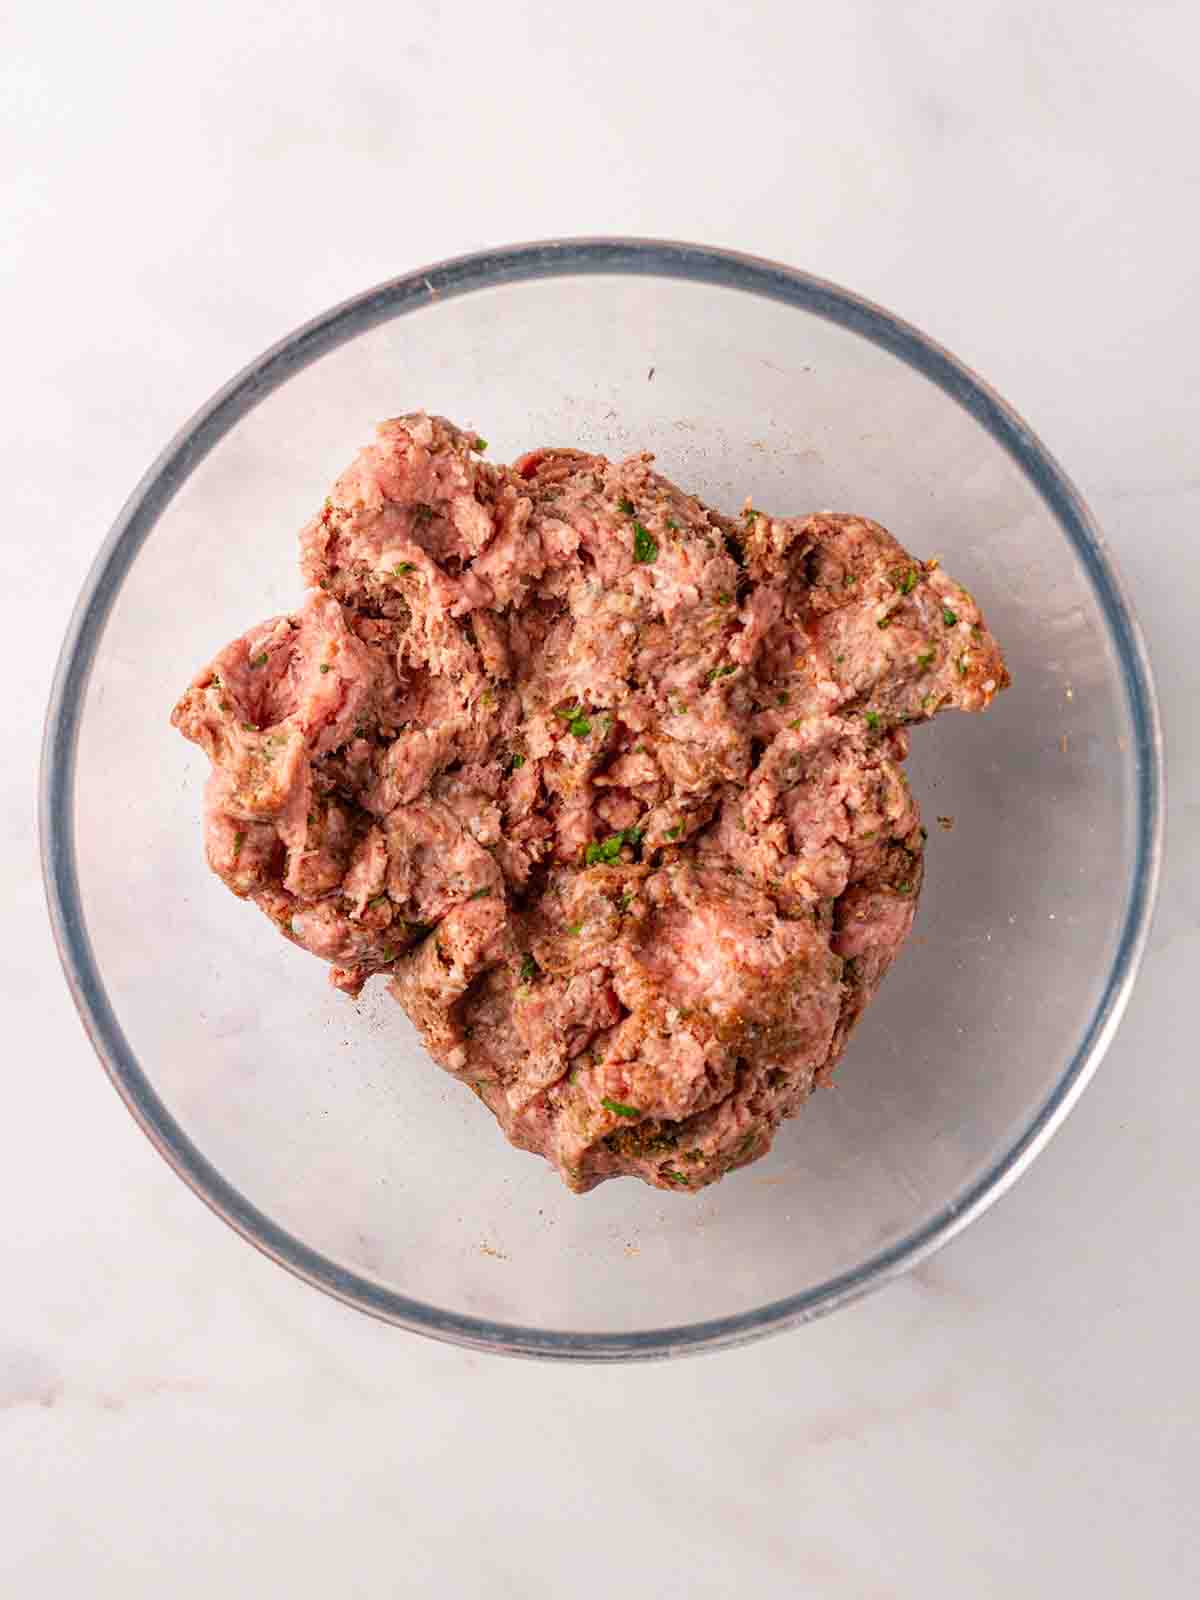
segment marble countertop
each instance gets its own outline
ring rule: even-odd
[[[4,547],[10,732],[0,783],[0,965],[7,1039],[0,1195],[0,1593],[31,1599],[228,1595],[586,1597],[622,1592],[704,1600],[745,1588],[771,1597],[1192,1596],[1200,1585],[1196,1250],[1200,1242],[1195,1029],[1180,1017],[1200,959],[1200,752],[1195,635],[1200,608],[1200,278],[1195,217],[1200,200],[1200,22],[1191,4],[968,2],[609,6],[602,12],[526,0],[488,8],[346,4],[52,7],[17,0],[0,23],[0,160],[4,175]],[[695,239],[776,257],[846,284],[910,318],[983,373],[1027,416],[1089,497],[1127,581],[1156,665],[1171,758],[1171,830],[1164,892],[1144,969],[1116,1043],[1068,1125],[1006,1199],[913,1275],[831,1319],[745,1350],[648,1368],[549,1368],[468,1354],[374,1324],[289,1278],[212,1217],[151,1150],[99,1070],[69,1002],[46,923],[35,851],[34,777],[48,679],[73,598],[109,521],[162,442],[232,371],[300,320],[368,284],[441,256],[512,239],[611,231]]]

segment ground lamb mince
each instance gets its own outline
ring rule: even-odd
[[[286,936],[332,964],[331,980],[351,995],[382,972],[438,1063],[475,1090],[515,1145],[547,1157],[576,1192],[625,1173],[667,1190],[694,1191],[765,1154],[777,1128],[834,1069],[847,1037],[910,930],[921,885],[924,831],[903,771],[910,727],[947,708],[980,711],[1010,679],[974,599],[933,561],[917,562],[878,524],[846,514],[780,519],[749,505],[738,518],[719,515],[654,472],[649,454],[618,462],[572,450],[537,450],[505,468],[482,460],[483,440],[420,412],[383,423],[301,535],[302,571],[311,592],[300,612],[256,626],[197,675],[171,720],[211,757],[205,824],[208,862],[234,892],[255,902]]]

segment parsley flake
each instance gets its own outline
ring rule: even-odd
[[[268,660],[268,654],[264,650],[250,661],[250,666],[255,669],[260,668],[266,664]]]
[[[954,626],[958,620],[956,613],[948,607],[944,607],[942,613],[942,620],[946,626]]]
[[[641,1114],[639,1109],[622,1103],[605,1096],[601,1101],[603,1107],[617,1115],[626,1118],[638,1118]]]
[[[631,828],[616,832],[602,841],[589,844],[585,850],[585,865],[610,864],[618,859],[622,848],[627,844],[636,847],[640,845],[643,835],[641,830]]]
[[[635,521],[633,525],[634,533],[634,561],[643,564],[653,563],[657,558],[659,552],[657,543],[641,523]]]

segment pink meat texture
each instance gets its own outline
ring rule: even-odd
[[[331,981],[351,995],[382,973],[439,1064],[474,1090],[516,1146],[545,1156],[578,1193],[619,1174],[689,1193],[766,1154],[778,1126],[831,1074],[851,1031],[911,928],[922,879],[924,829],[902,768],[910,727],[947,708],[983,710],[1010,678],[974,599],[934,561],[916,561],[879,524],[847,514],[779,518],[748,505],[737,518],[714,512],[655,472],[648,453],[619,462],[570,449],[538,450],[505,467],[483,460],[484,441],[441,418],[417,413],[382,423],[301,535],[304,607],[251,629],[199,672],[173,712],[173,724],[211,757],[204,826],[208,863],[235,894],[253,901],[288,938],[332,964]]]

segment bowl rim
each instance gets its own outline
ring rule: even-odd
[[[100,547],[74,608],[57,663],[45,723],[38,801],[42,864],[50,919],[70,993],[101,1062],[138,1124],[179,1176],[224,1220],[271,1259],[347,1304],[416,1333],[481,1350],[557,1360],[643,1360],[740,1345],[842,1307],[921,1262],[982,1213],[1017,1179],[1064,1121],[1115,1035],[1145,949],[1161,870],[1164,821],[1163,738],[1147,647],[1101,532],[1082,497],[1027,424],[979,376],[916,328],[859,295],[797,269],[731,250],[651,238],[583,237],[537,241],[463,255],[388,280],[335,306],[286,335],[230,380],[179,430],[137,484]],[[737,1315],[624,1334],[539,1329],[446,1311],[390,1290],[316,1252],[256,1208],[208,1161],[161,1101],[126,1040],[95,960],[80,898],[73,807],[78,739],[91,668],[115,597],[154,524],[193,469],[243,415],[300,369],[374,326],[441,300],[507,284],[578,275],[639,275],[732,288],[813,312],[889,351],[935,384],[979,422],[1021,468],[1068,538],[1093,587],[1117,654],[1132,733],[1134,772],[1134,847],[1119,935],[1106,982],[1078,1046],[1035,1114],[987,1169],[903,1239],[816,1286]]]

